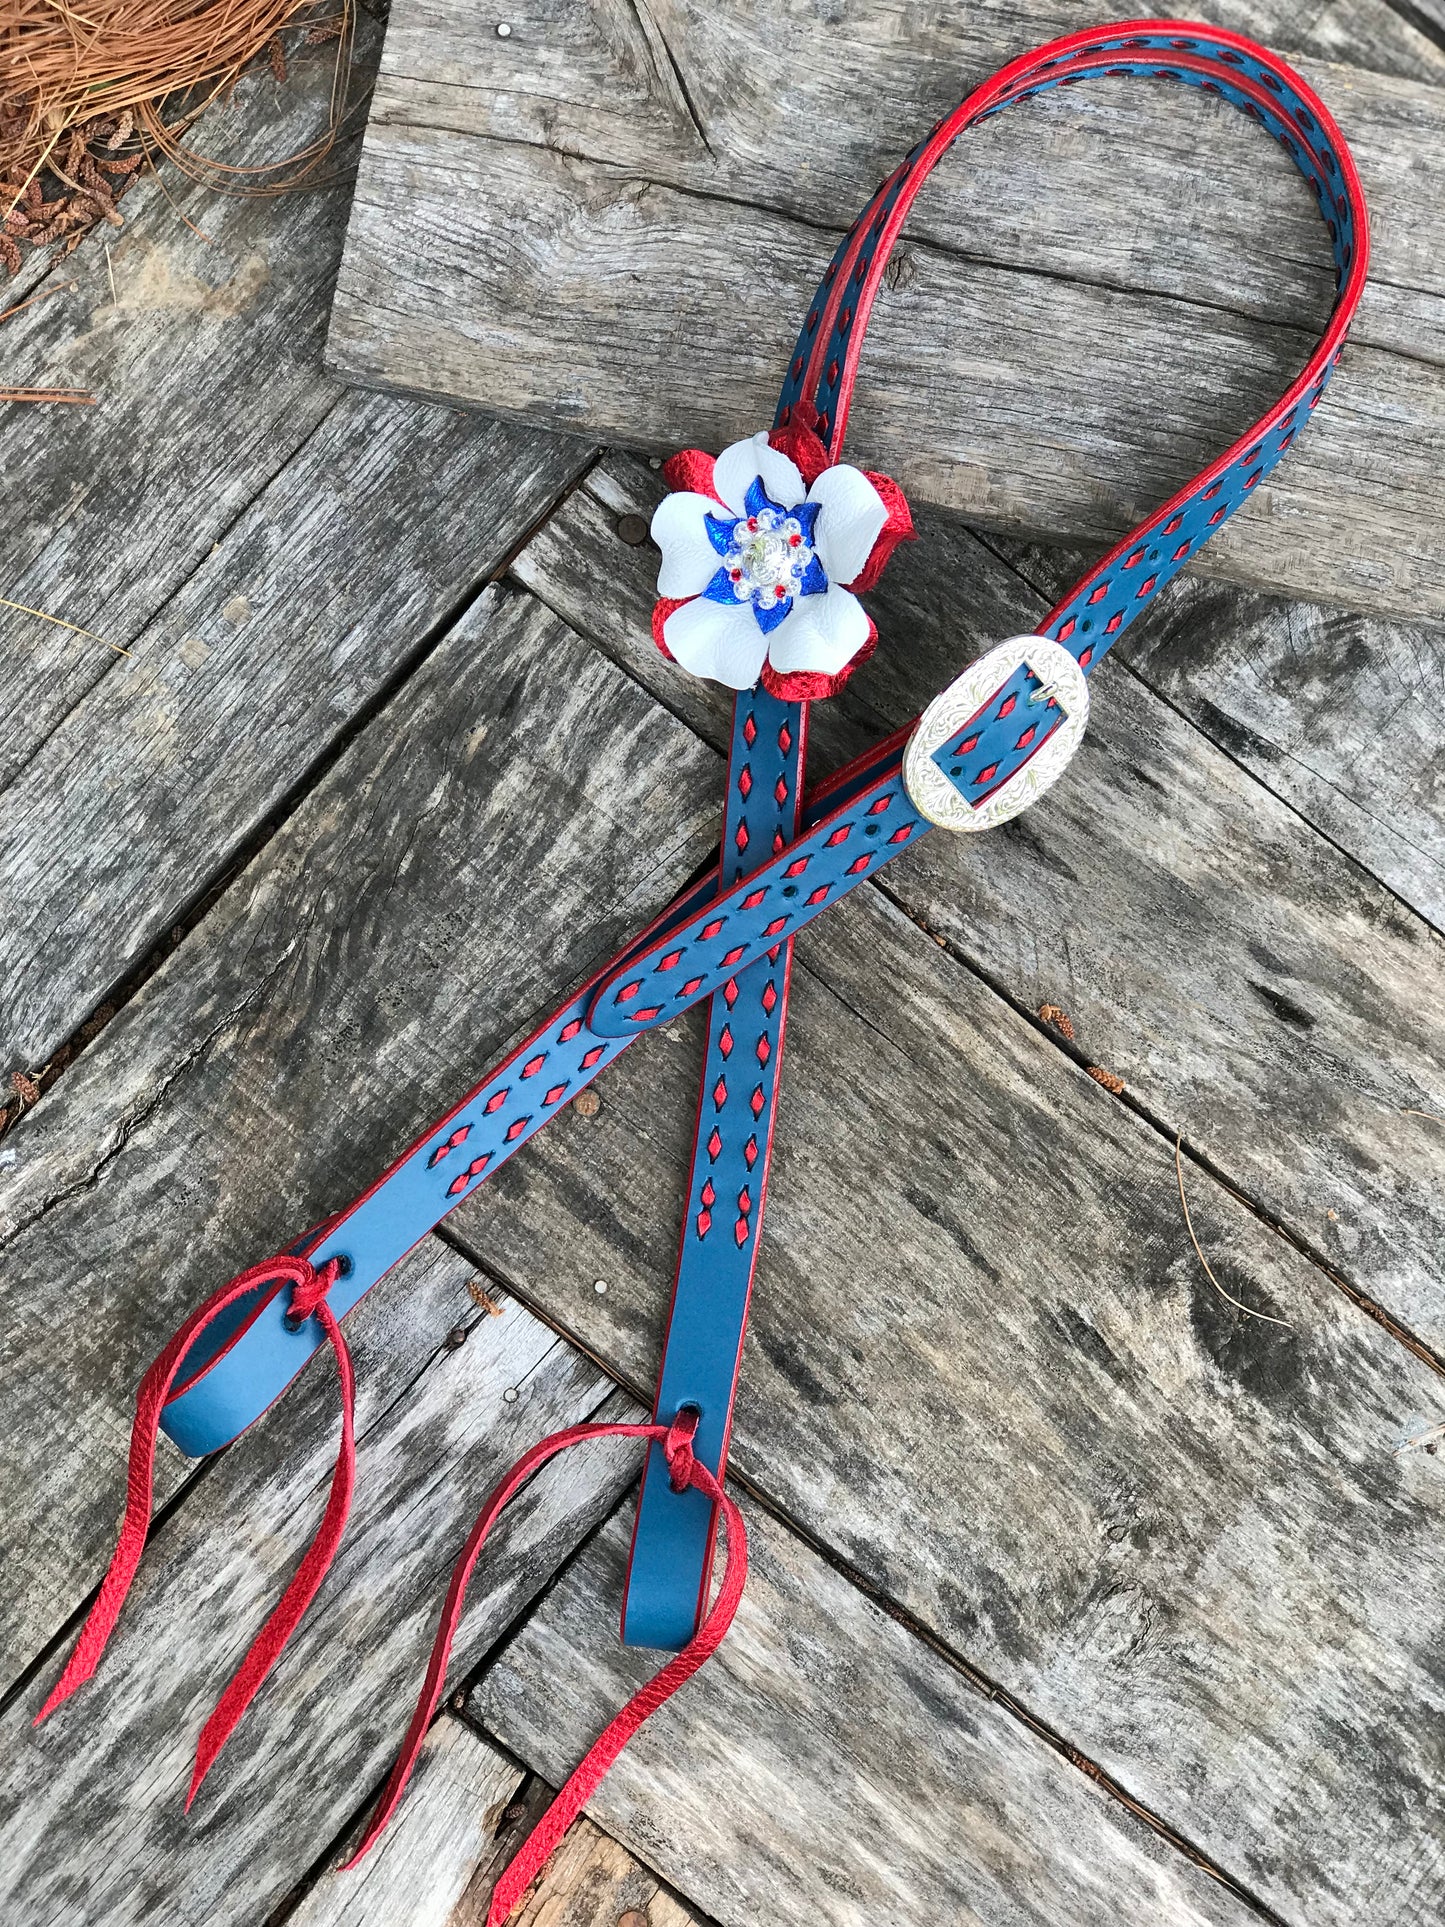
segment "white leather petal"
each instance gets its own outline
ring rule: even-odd
[[[815,527],[815,546],[831,584],[847,584],[860,574],[887,520],[888,510],[877,490],[862,472],[849,464],[839,464],[822,471],[808,492],[808,501],[820,504]]]
[[[755,685],[766,656],[768,639],[759,628],[749,603],[724,604],[700,597],[684,604],[666,619],[662,631],[669,650],[680,665],[697,675],[715,680],[737,691]],[[788,626],[784,622],[777,633]]]
[[[714,484],[722,500],[737,515],[747,514],[746,495],[748,487],[755,478],[760,478],[770,499],[779,506],[790,509],[805,500],[806,490],[801,473],[790,458],[769,446],[766,431],[730,446],[720,454],[715,465]]]
[[[651,524],[651,535],[663,553],[658,578],[658,595],[669,598],[694,596],[701,593],[722,563],[708,536],[704,519],[707,514],[724,515],[718,503],[699,493],[678,490],[665,496],[655,511]]]
[[[866,611],[854,595],[834,583],[823,593],[799,598],[790,613],[769,638],[768,659],[780,675],[803,671],[834,675],[847,664],[867,640],[870,626]]]

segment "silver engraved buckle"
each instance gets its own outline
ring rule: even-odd
[[[904,752],[903,779],[909,797],[922,816],[939,827],[968,833],[1001,825],[1037,800],[1060,776],[1077,749],[1089,717],[1088,681],[1074,656],[1061,644],[1035,634],[1005,640],[969,665],[924,711]],[[1018,709],[1020,734],[1043,725],[1040,708],[1057,706],[1064,718],[1016,772],[972,803],[937,754],[976,721],[982,727],[994,718],[983,713],[1022,663],[1038,685]],[[962,753],[952,767],[961,773]]]

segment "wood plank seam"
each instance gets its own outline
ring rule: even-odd
[[[1445,52],[1445,19],[1429,11],[1427,7],[1412,4],[1412,0],[1386,0],[1388,7],[1410,27]]]
[[[122,631],[119,640],[128,649],[163,616],[167,609],[209,564],[215,548],[219,548],[262,497],[313,442],[345,399],[345,391],[339,389],[327,408],[297,446],[272,469],[260,477],[257,488],[213,534],[213,551],[197,557],[193,567],[175,584],[158,604],[142,613],[132,626]],[[108,675],[123,665],[125,658],[108,650],[95,678],[76,694],[75,700],[57,716],[49,729],[35,742],[25,763],[17,768],[8,781],[0,783],[1,797],[23,779],[30,762],[41,755]]]
[[[1346,863],[1394,898],[1405,914],[1444,938],[1445,927],[1394,887],[1389,880],[1368,869],[1357,856],[1326,829],[1309,818],[1292,798],[1266,782],[1263,787],[1311,833],[1333,848]],[[1172,711],[1189,728],[1201,734],[1215,750],[1252,782],[1264,781],[1222,738],[1187,712],[1174,697],[1120,651],[1113,657],[1120,670],[1131,678],[1153,698]],[[970,529],[975,538],[1032,593],[1049,600],[1049,585],[1030,576],[1015,557],[1007,553],[988,529]],[[1439,633],[1440,624],[1421,625]]]
[[[179,914],[164,917],[154,943],[135,968],[109,987],[43,1067],[14,1066],[33,1073],[43,1095],[162,966],[167,957],[199,927],[222,896],[257,858],[317,785],[323,781],[359,735],[401,695],[407,684],[487,588],[507,575],[516,557],[586,479],[602,453],[593,449],[581,460],[578,469],[503,559],[484,575],[470,582],[465,592],[419,637],[414,647],[370,697],[358,705],[329,744],[315,758],[218,871],[198,879],[192,898]],[[8,1112],[0,1100],[0,1139],[25,1110]],[[173,598],[169,596],[144,627],[160,617]],[[264,484],[268,488],[289,465],[287,461]],[[68,710],[45,740],[63,726],[72,712]],[[77,699],[77,705],[88,697],[93,684]],[[291,459],[300,457],[304,442]]]
[[[358,1841],[382,1783],[378,1782],[359,1802],[291,1890],[268,1915],[265,1927],[283,1927],[305,1904],[313,1891],[328,1875],[337,1874]],[[429,1741],[444,1721],[453,1721],[481,1737],[515,1768],[518,1784],[507,1812],[523,1799],[528,1783],[536,1779],[523,1762],[492,1736],[483,1733],[479,1723],[462,1708],[454,1704],[454,1694],[444,1704],[429,1733]],[[405,1826],[405,1809],[396,1824]]]
[[[1445,1358],[1348,1278],[1318,1248],[1223,1171],[1202,1148],[1181,1137],[1181,1151],[1198,1170],[1220,1185],[1263,1226],[1289,1244],[1362,1312],[1431,1369],[1445,1377]],[[904,915],[1073,1063],[1086,1072],[1091,1068],[1090,1056],[1014,995],[1007,986],[965,954],[948,934],[936,931],[879,876],[873,886]],[[1171,1125],[1128,1088],[1111,1094],[1169,1145],[1175,1141]]]
[[[1213,1860],[1164,1817],[1138,1799],[1085,1752],[954,1646],[878,1587],[867,1575],[790,1513],[786,1506],[733,1465],[726,1478],[848,1583],[912,1636],[919,1639],[978,1691],[1041,1740],[1106,1795],[1123,1806],[1164,1841],[1225,1886],[1272,1927],[1290,1927],[1289,1923],[1233,1874]],[[652,1395],[603,1357],[520,1282],[504,1273],[475,1244],[449,1226],[440,1235],[502,1291],[515,1298],[565,1343],[582,1354],[620,1390],[646,1407]],[[456,1690],[470,1696],[525,1628],[615,1515],[633,1501],[631,1487],[612,1514],[600,1520],[553,1573],[524,1614],[514,1620]],[[476,1729],[494,1745],[504,1744],[475,1718]],[[835,984],[826,987],[844,1002]]]
[[[0,1684],[0,1717],[25,1696],[37,1678],[53,1670],[58,1673],[99,1592],[101,1581],[97,1578],[96,1584],[75,1606],[73,1610],[8,1682]],[[213,1459],[198,1462],[176,1489],[156,1505],[151,1524],[151,1535],[159,1532],[179,1510],[184,1501],[198,1488],[217,1461]]]
[[[414,1839],[409,1858],[406,1833],[427,1825],[427,1810],[437,1792],[427,1775],[459,1740],[482,1748],[507,1775],[488,1810],[465,1780],[448,1788],[451,1800],[469,1804],[479,1839],[466,1854],[465,1890],[447,1914],[448,1927],[477,1927],[494,1892],[496,1879],[548,1806],[557,1790],[484,1725],[473,1707],[456,1694],[430,1730],[415,1793],[417,1805],[400,1813],[388,1847],[419,1871]],[[359,1890],[337,1866],[355,1845],[367,1811],[363,1807],[335,1836],[327,1849],[268,1916],[266,1927],[280,1927],[300,1915],[309,1924],[316,1919],[316,1898],[326,1927],[357,1917],[395,1919],[395,1914],[380,1915],[371,1883],[380,1879],[386,1900],[404,1905],[411,1898],[403,1878],[385,1871],[387,1850],[373,1860]],[[593,1862],[576,1885],[570,1877],[568,1846],[589,1839],[646,1874],[660,1897],[671,1901],[679,1927],[719,1927],[640,1854],[629,1851],[584,1815],[569,1832],[558,1859],[548,1868],[527,1904],[527,1919],[539,1924],[553,1919],[555,1909],[580,1899],[594,1927],[611,1927],[620,1894],[598,1892],[594,1881],[606,1873]],[[651,1904],[622,1912],[617,1927],[632,1927],[651,1918]],[[316,1892],[326,1882],[335,1883],[325,1896]],[[490,1837],[481,1836],[485,1820],[491,1820]]]
[[[260,1003],[285,966],[294,943],[261,978],[219,1016],[208,1030],[169,1067],[160,1081],[126,1114],[117,1121],[110,1143],[103,1148],[83,1176],[74,1178],[41,1200],[29,1213],[12,1221],[0,1243],[0,1251],[72,1198],[94,1191],[111,1164],[122,1155],[132,1136],[162,1108],[172,1086],[208,1057],[216,1043],[242,1012]]]

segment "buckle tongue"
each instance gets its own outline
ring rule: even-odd
[[[1061,644],[1036,634],[1004,640],[968,666],[925,710],[908,743],[903,760],[903,780],[912,803],[929,822],[949,830],[971,832],[997,827],[1033,803],[1057,780],[1075,752],[1087,724],[1089,705],[1087,680],[1076,658]],[[981,790],[975,801],[961,784],[968,744],[1001,717],[994,705],[1021,666],[1027,669],[1036,686],[1018,711],[1021,735],[1027,735],[1031,721],[1042,733],[1048,711],[1057,708],[1062,717],[1012,773],[989,788],[976,776],[970,786]],[[1019,741],[1010,735],[1009,751],[1018,749]]]

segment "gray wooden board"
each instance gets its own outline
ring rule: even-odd
[[[1398,623],[1242,591],[1186,576],[1115,647],[1132,671],[1226,752],[1437,929],[1445,928],[1445,771],[1442,767],[1441,689],[1445,687],[1445,625]],[[1087,567],[1087,554],[993,536],[989,544],[1052,603]]]
[[[336,1430],[334,1382],[319,1372],[264,1418],[243,1449],[227,1455],[155,1536],[113,1646],[97,1679],[37,1733],[28,1723],[52,1682],[53,1660],[0,1721],[0,1914],[16,1927],[127,1927],[143,1922],[253,1927],[271,1914],[385,1775],[419,1691],[450,1566],[488,1488],[524,1449],[552,1430],[609,1412],[607,1380],[531,1315],[510,1304],[494,1319],[469,1301],[465,1260],[431,1240],[354,1320],[365,1386],[355,1504],[345,1544],[320,1596],[187,1815],[183,1807],[197,1730],[293,1568],[323,1506]],[[632,1470],[622,1453],[592,1449],[546,1471],[511,1511],[478,1573],[455,1655],[459,1675],[479,1660],[573,1548],[613,1505]],[[471,1333],[455,1350],[437,1346],[436,1330],[465,1321]]]
[[[287,1920],[288,1927],[449,1927],[481,1927],[496,1880],[552,1795],[550,1788],[530,1777],[470,1724],[445,1714],[427,1736],[404,1807],[362,1868],[350,1874],[329,1868]],[[575,1823],[513,1919],[512,1927],[709,1927],[704,1918],[661,1885],[657,1877],[585,1817]]]
[[[342,194],[318,191],[285,199],[218,196],[170,176],[138,185],[120,202],[126,229],[101,228],[48,279],[76,286],[6,321],[0,340],[6,383],[77,386],[96,392],[96,407],[0,409],[0,440],[5,478],[0,594],[129,646],[339,400],[335,386],[319,378],[315,362],[346,209]],[[1,784],[7,783],[74,706],[119,660],[102,644],[0,608]],[[284,89],[265,70],[249,75],[196,132],[202,152],[212,144],[237,166],[273,160],[317,137],[329,113],[335,47],[300,53]],[[356,58],[363,67],[374,51],[376,30],[363,19]],[[344,179],[351,157],[344,145],[335,162]]]
[[[774,1178],[734,1432],[736,1467],[808,1534],[1025,1704],[1287,1918],[1333,1927],[1434,1920],[1445,1888],[1440,1858],[1443,1700],[1435,1622],[1445,1599],[1445,1478],[1438,1458],[1395,1450],[1406,1431],[1445,1416],[1442,1382],[1282,1239],[1193,1166],[1187,1170],[1195,1227],[1223,1288],[1289,1327],[1241,1317],[1205,1279],[1183,1227],[1170,1148],[876,891],[855,897],[798,939]],[[452,1221],[471,1253],[639,1387],[649,1380],[667,1304],[695,1099],[699,1026],[677,1025],[609,1070],[595,1117],[565,1119],[463,1205]]]
[[[329,1865],[298,1907],[286,1916],[291,1927],[441,1927],[457,1927],[484,1917],[475,1883],[479,1871],[484,1885],[499,1872],[497,1846],[510,1835],[506,1815],[528,1779],[526,1772],[457,1718],[446,1714],[430,1729],[404,1806],[362,1868],[349,1875]]]
[[[752,1553],[748,1590],[724,1648],[636,1740],[591,1804],[599,1819],[729,1927],[773,1922],[785,1927],[959,1927],[959,1922],[1001,1927],[1117,1927],[1126,1921],[1184,1927],[1257,1922],[1256,1912],[1158,1838],[907,1632],[756,1506],[747,1512]],[[482,1722],[549,1773],[560,1773],[616,1705],[645,1680],[656,1657],[620,1648],[596,1605],[621,1587],[627,1547],[626,1521],[613,1522],[595,1541],[488,1673],[469,1703]]]
[[[811,8],[748,0],[699,11],[674,0],[528,0],[499,40],[491,16],[454,0],[401,1],[390,24],[328,340],[331,364],[346,376],[645,447],[717,446],[768,421],[794,336],[837,235],[917,134],[999,61],[1082,19],[1072,6],[937,13],[870,0],[824,22]],[[907,243],[911,267],[878,300],[850,445],[915,493],[997,526],[1063,535],[1118,535],[1251,423],[1300,366],[1329,299],[1315,204],[1283,155],[1231,110],[1185,91],[1098,81],[976,128],[919,199]],[[1375,275],[1330,403],[1252,505],[1203,553],[1201,567],[1240,581],[1396,613],[1445,612],[1445,493],[1438,456],[1445,425],[1444,181],[1445,94],[1430,84],[1305,61],[1355,146],[1372,204]],[[1268,10],[1234,9],[1235,24],[1277,25]]]
[[[0,1440],[0,1490],[16,1499],[15,1549],[0,1575],[0,1685],[11,1681],[97,1579],[111,1539],[133,1385],[189,1308],[240,1266],[275,1250],[352,1196],[499,1055],[512,1030],[661,905],[706,853],[715,801],[714,757],[531,598],[489,590],[147,985],[5,1140],[0,1187],[0,1267],[7,1306],[0,1389],[8,1420]],[[56,1318],[57,1304],[84,1304],[84,1318]],[[393,921],[403,901],[419,912],[406,929]]]
[[[4,1365],[7,1471],[25,1561],[7,1600],[12,1673],[77,1603],[98,1570],[118,1494],[125,1404],[141,1358],[203,1285],[333,1204],[465,1078],[468,1052],[490,1057],[541,986],[567,975],[644,908],[625,893],[658,895],[704,849],[717,759],[616,669],[527,598],[492,591],[342,759],[243,877],[14,1134],[3,1261],[13,1315]],[[413,1286],[423,1253],[352,1322],[368,1376],[367,1319],[402,1316],[416,1336],[389,1344],[363,1448],[358,1515],[322,1607],[220,1767],[189,1832],[173,1806],[200,1713],[287,1571],[314,1508],[334,1422],[329,1376],[319,1368],[204,1480],[162,1531],[103,1679],[35,1740],[23,1724],[50,1676],[34,1677],[9,1714],[10,1897],[20,1918],[86,1899],[102,1920],[251,1918],[323,1849],[394,1743],[462,1522],[520,1438],[497,1425],[505,1390],[523,1379],[519,1424],[556,1425],[601,1395],[594,1375],[562,1347],[526,1376],[485,1317],[463,1347],[426,1364],[455,1319],[462,1270],[441,1268],[443,1303]],[[613,1461],[558,1497],[592,1516],[619,1476]],[[511,1576],[510,1611],[561,1549],[553,1513],[543,1512],[546,1553]],[[1109,1865],[1119,1815],[1100,1803],[1089,1865]],[[557,920],[553,936],[519,956],[540,900]],[[1032,1785],[1036,1744],[1011,1726],[1025,1778]],[[86,1319],[56,1322],[53,1304],[84,1297]],[[1074,1875],[1063,1861],[1052,1874],[1060,1909]],[[69,1842],[62,1855],[37,1851],[47,1832]]]
[[[0,1073],[42,1065],[326,755],[359,709],[377,698],[586,463],[583,444],[338,389],[316,367],[315,344],[339,244],[335,195],[207,202],[209,244],[180,221],[133,223],[126,234],[74,257],[75,294],[23,314],[53,353],[81,360],[103,396],[97,408],[48,417],[43,438],[11,445],[27,505],[0,537],[0,593],[83,623],[128,646],[130,659],[8,610],[0,618],[0,708],[15,702],[15,725],[0,748],[0,909],[5,983],[0,1015]],[[254,288],[240,305],[219,264],[250,260]],[[296,136],[287,119],[268,138]]]
[[[1336,0],[1317,13],[1303,14],[1297,7],[1286,6],[1264,31],[1272,46],[1398,76],[1438,81],[1445,73],[1445,4],[1440,0]]]
[[[1251,600],[1235,628],[1238,592],[1197,587],[1191,597],[1167,597],[1120,653],[1168,693],[1163,701],[1118,662],[1095,675],[1091,729],[1068,776],[1043,807],[988,837],[933,836],[887,871],[883,886],[1026,1010],[1051,1002],[1070,1013],[1083,1053],[1118,1074],[1171,1137],[1175,1130],[1336,1270],[1435,1347],[1445,1351],[1445,1300],[1438,1263],[1445,1231],[1445,1059],[1430,1011],[1445,998],[1445,945],[1433,929],[1300,816],[1311,800],[1297,782],[1272,795],[1273,765],[1259,758],[1259,781],[1235,760],[1236,732],[1222,723],[1216,751],[1174,705],[1210,730],[1231,708],[1272,700],[1275,729],[1291,728],[1297,756],[1322,770],[1326,833],[1359,822],[1359,858],[1382,864],[1428,915],[1440,904],[1436,636]],[[838,702],[819,706],[812,725],[818,772],[914,714],[977,652],[1036,623],[1046,604],[974,538],[935,514],[918,542],[898,552],[873,602],[884,642]],[[632,459],[611,458],[517,558],[517,575],[721,748],[728,736],[726,693],[665,663],[649,637],[656,553],[617,538],[623,514],[649,514],[661,480]],[[1389,766],[1376,719],[1391,685],[1403,747],[1397,779],[1419,787],[1412,815],[1375,827],[1370,783]],[[1249,640],[1262,630],[1260,676],[1276,662],[1273,696],[1259,699]]]

